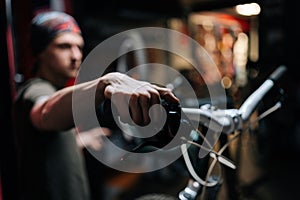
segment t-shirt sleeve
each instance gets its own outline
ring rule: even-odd
[[[33,84],[27,88],[26,92],[24,94],[24,99],[28,100],[35,103],[41,100],[47,99],[50,96],[56,92],[55,88],[51,85],[45,82],[39,82],[34,84]]]

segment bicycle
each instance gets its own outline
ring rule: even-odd
[[[238,138],[244,133],[249,132],[253,125],[281,107],[283,100],[283,91],[278,82],[287,69],[285,66],[279,66],[252,94],[248,96],[238,109],[221,109],[210,104],[203,105],[198,108],[185,108],[178,105],[170,105],[166,102],[164,106],[168,113],[168,117],[188,127],[186,130],[190,131],[189,138],[181,137],[182,142],[180,145],[183,160],[190,175],[190,178],[186,186],[182,191],[178,192],[178,196],[174,197],[166,194],[149,194],[141,196],[135,200],[172,200],[176,199],[183,200],[216,200],[219,191],[223,183],[223,172],[224,166],[232,170],[237,170],[237,165],[224,154],[230,144]],[[272,89],[276,90],[278,94],[278,98],[273,106],[263,112],[254,120],[250,118],[257,110],[263,98],[267,96]],[[232,137],[221,144],[218,150],[207,140],[206,135],[208,131],[218,132],[222,136],[223,135]],[[144,147],[153,145],[153,139],[157,139],[157,141],[162,141],[157,138],[152,138],[152,142],[145,141],[132,151],[139,152]],[[219,167],[219,175],[212,174],[217,164]],[[199,157],[199,151],[208,155]],[[194,121],[196,121],[200,119],[199,125],[195,126]],[[177,116],[181,110],[183,115]],[[169,128],[164,126],[164,132]],[[171,136],[177,133],[171,132]]]

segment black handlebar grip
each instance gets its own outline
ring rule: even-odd
[[[286,72],[287,68],[286,66],[282,65],[278,67],[269,77],[269,79],[273,80],[274,81],[278,81],[285,72]]]

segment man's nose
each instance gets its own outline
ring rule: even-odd
[[[72,47],[71,51],[72,53],[72,58],[75,59],[81,59],[82,57],[82,53],[81,49],[76,46],[77,47]]]

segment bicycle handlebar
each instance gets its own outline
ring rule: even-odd
[[[183,113],[191,120],[195,121],[200,119],[200,123],[214,131],[222,131],[222,133],[230,134],[237,130],[241,129],[243,122],[247,121],[251,115],[255,110],[265,95],[272,89],[276,82],[280,79],[287,69],[286,66],[281,65],[268,77],[268,79],[264,81],[262,85],[251,94],[243,103],[239,109],[218,109],[208,104],[204,105],[199,108],[182,108]]]
[[[242,118],[244,121],[248,119],[258,105],[258,104],[266,94],[275,84],[282,76],[285,72],[287,70],[285,66],[279,66],[259,88],[247,98],[241,106],[239,110],[240,115],[241,113]]]

